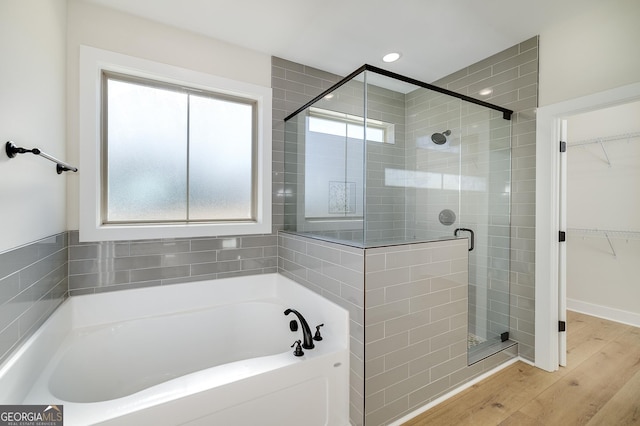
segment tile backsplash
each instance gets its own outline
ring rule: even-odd
[[[74,295],[141,287],[170,284],[235,276],[277,272],[277,237],[273,235],[256,235],[231,237],[199,238],[104,242],[78,242],[78,231],[71,231],[69,238],[69,295]]]
[[[5,252],[0,253],[0,363],[6,359],[10,353],[31,335],[48,317],[64,299],[67,293],[68,234],[64,232]]]

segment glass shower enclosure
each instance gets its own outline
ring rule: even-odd
[[[501,342],[508,340],[509,323],[510,209],[511,161],[511,117],[512,111],[368,65],[365,65],[285,119],[285,231],[364,249],[467,237],[469,250],[468,325],[468,365],[500,350]]]

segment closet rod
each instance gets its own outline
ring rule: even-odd
[[[620,140],[630,139],[640,137],[640,132],[631,132],[633,133],[628,133],[617,135],[612,136],[581,140],[576,142],[568,142],[566,147],[573,147],[605,142]]]
[[[32,153],[35,155],[38,155],[52,162],[56,163],[56,170],[58,174],[60,174],[65,171],[70,171],[77,172],[78,168],[70,165],[50,155],[43,152],[39,148],[26,149],[21,147],[17,147],[12,141],[7,141],[5,147],[6,154],[10,158],[14,158],[17,154]]]

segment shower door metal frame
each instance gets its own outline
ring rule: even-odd
[[[513,110],[509,109],[484,101],[446,89],[426,83],[421,81],[379,68],[368,64],[364,64],[359,68],[331,87],[312,99],[292,113],[285,117],[284,121],[287,121],[326,96],[327,95],[365,71],[369,71],[411,84],[460,99],[471,103],[479,105],[498,111],[502,112],[504,120],[511,120],[513,114]]]

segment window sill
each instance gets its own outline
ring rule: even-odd
[[[80,242],[97,241],[110,241],[156,239],[206,237],[257,234],[270,234],[272,230],[270,221],[260,222],[243,222],[184,224],[107,225],[93,226],[80,226],[79,237]]]

